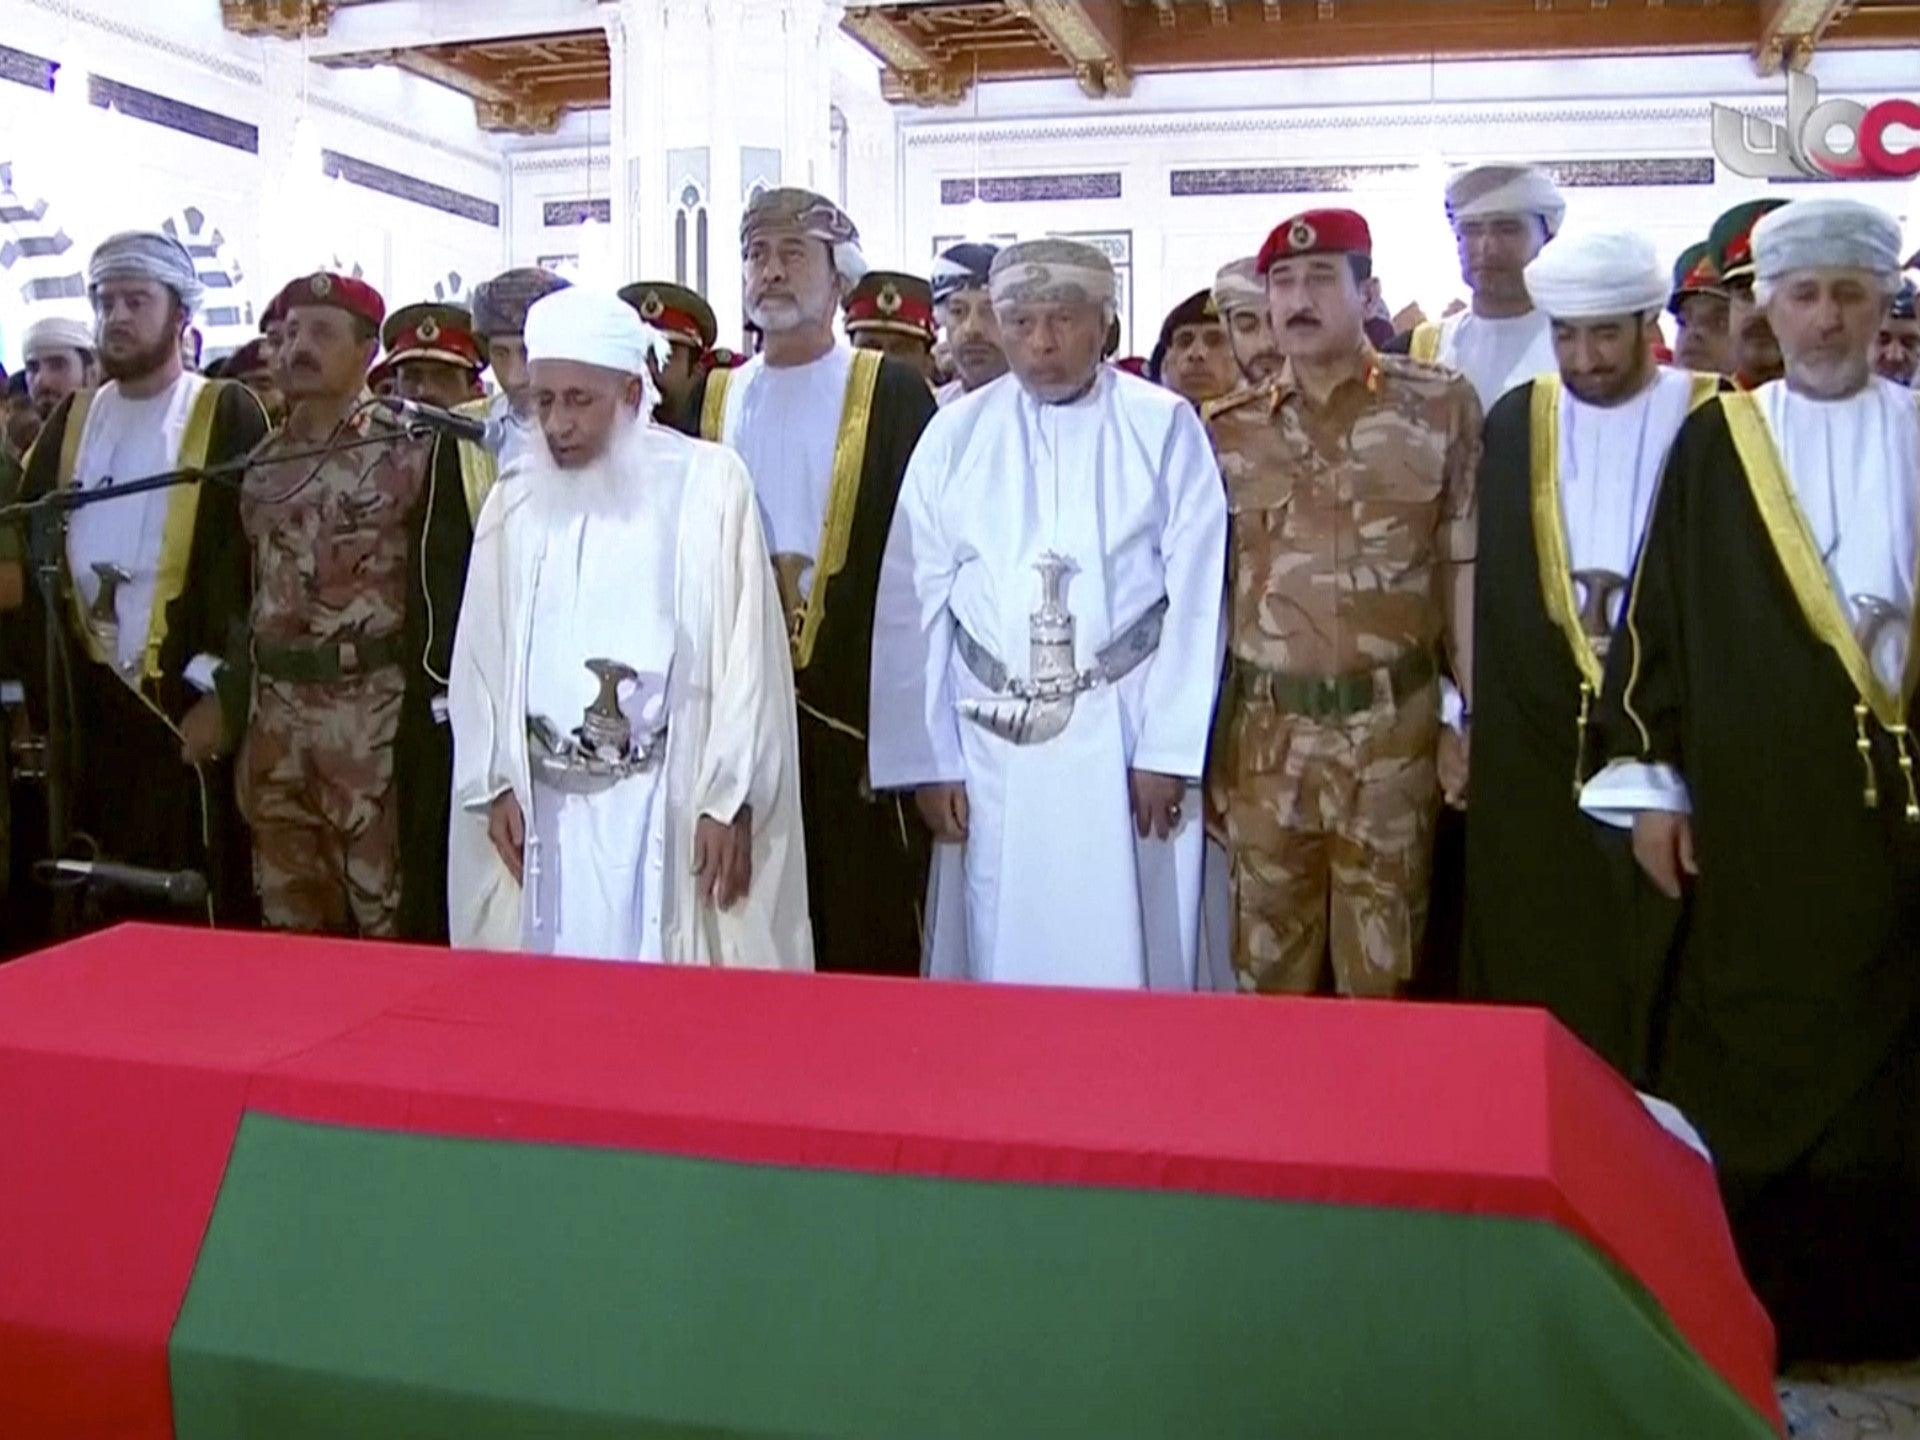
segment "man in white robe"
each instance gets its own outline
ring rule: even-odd
[[[1467,947],[1462,989],[1475,999],[1544,1005],[1625,1075],[1640,1079],[1650,1046],[1652,1011],[1675,915],[1636,875],[1624,843],[1581,813],[1576,787],[1599,762],[1591,722],[1602,674],[1666,455],[1686,416],[1716,393],[1719,378],[1656,365],[1647,338],[1669,293],[1669,275],[1647,238],[1628,231],[1566,234],[1527,267],[1528,290],[1552,320],[1560,371],[1510,390],[1487,418],[1481,474],[1474,658],[1478,704],[1472,723],[1472,821],[1467,830]]]
[[[1446,189],[1446,211],[1457,241],[1462,274],[1472,293],[1471,306],[1440,321],[1420,324],[1411,334],[1408,352],[1416,359],[1434,361],[1459,371],[1473,384],[1487,412],[1507,390],[1538,375],[1554,373],[1556,364],[1549,317],[1534,305],[1525,283],[1525,268],[1558,231],[1566,206],[1552,179],[1536,168],[1511,164],[1487,164],[1454,174]]]
[[[875,350],[856,349],[835,338],[834,321],[842,299],[867,269],[852,220],[823,195],[782,187],[758,194],[741,220],[742,262],[746,313],[764,337],[761,351],[737,369],[710,371],[689,403],[703,437],[736,449],[752,474],[788,628],[798,710],[810,904],[818,965],[823,972],[912,975],[918,966],[928,843],[924,829],[899,796],[875,796],[866,774],[871,640],[880,563],[899,488],[915,444],[935,409],[933,394],[918,371]]]
[[[1585,788],[1590,813],[1630,828],[1634,856],[1655,887],[1688,904],[1653,1087],[1697,1123],[1713,1153],[1743,1267],[1776,1322],[1783,1362],[1911,1357],[1920,1342],[1920,890],[1920,793],[1916,793],[1915,532],[1920,503],[1920,400],[1870,369],[1875,335],[1898,283],[1899,224],[1858,200],[1806,198],[1772,211],[1753,226],[1754,295],[1781,347],[1785,378],[1717,396],[1683,424],[1660,483],[1623,625],[1609,655],[1602,709],[1613,761]]]
[[[914,452],[883,564],[874,638],[870,767],[875,788],[914,789],[921,814],[942,844],[927,967],[933,976],[1082,986],[1194,988],[1203,833],[1198,790],[1224,645],[1225,491],[1204,430],[1190,404],[1100,363],[1113,303],[1113,271],[1097,249],[1062,239],[1008,246],[993,262],[992,293],[1012,373],[939,413]]]
[[[456,758],[449,894],[454,944],[595,958],[811,970],[793,692],[783,623],[748,475],[735,454],[647,422],[655,403],[646,358],[663,340],[616,296],[569,288],[534,303],[525,322],[532,402],[542,433],[517,482],[491,492],[476,535],[448,690]]]

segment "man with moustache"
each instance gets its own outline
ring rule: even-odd
[[[1148,378],[1182,396],[1197,408],[1238,388],[1239,374],[1220,311],[1216,307],[1211,290],[1202,290],[1186,298],[1167,315],[1148,365]],[[1113,344],[1118,347],[1118,329],[1112,332]]]
[[[1276,344],[1268,311],[1265,281],[1258,271],[1255,256],[1231,262],[1217,273],[1212,292],[1215,307],[1224,321],[1228,343],[1243,383],[1260,384],[1279,371],[1284,361]]]
[[[1785,367],[1765,309],[1755,298],[1752,230],[1761,218],[1786,205],[1788,201],[1770,198],[1746,202],[1729,209],[1716,220],[1707,241],[1719,281],[1728,298],[1729,362],[1725,371],[1739,390],[1752,390],[1782,377]]]
[[[733,453],[650,423],[658,399],[651,373],[668,341],[617,296],[575,288],[548,296],[529,309],[525,332],[534,409],[544,430],[540,449],[488,506],[476,538],[449,686],[456,763],[454,824],[472,837],[452,841],[448,892],[455,944],[601,959],[811,969],[793,696],[785,631],[748,473]]]
[[[1729,328],[1729,301],[1707,242],[1701,242],[1684,249],[1674,263],[1668,309],[1677,324],[1672,360],[1681,368],[1703,374],[1724,375],[1731,369],[1731,338]]]
[[[1472,292],[1472,305],[1438,322],[1424,322],[1411,332],[1407,351],[1416,359],[1445,365],[1467,376],[1485,410],[1511,387],[1556,368],[1549,321],[1534,305],[1525,285],[1524,269],[1559,230],[1566,203],[1551,178],[1536,168],[1512,164],[1487,164],[1455,174],[1446,187],[1446,212],[1456,237],[1462,276]]]
[[[161,869],[193,869],[207,874],[211,918],[233,924],[251,913],[244,837],[235,815],[228,755],[233,731],[220,699],[238,678],[221,659],[246,615],[250,574],[234,484],[208,481],[151,491],[77,508],[67,520],[60,604],[73,683],[66,723],[52,733],[71,811],[55,829],[88,838],[102,858]],[[162,472],[224,464],[248,455],[268,431],[265,414],[245,387],[190,374],[181,363],[181,338],[203,293],[192,257],[176,239],[158,232],[123,232],[100,244],[87,268],[103,385],[71,394],[52,414],[34,447],[20,496],[30,500],[67,486],[86,491]],[[40,728],[46,721],[43,596],[30,586],[21,626],[28,705]],[[132,907],[115,900],[105,906],[108,914],[128,914]]]
[[[456,443],[417,437],[399,427],[365,396],[365,378],[385,309],[378,293],[358,279],[322,272],[294,280],[282,294],[287,326],[278,372],[290,409],[243,486],[240,509],[253,559],[254,593],[241,663],[247,666],[245,746],[239,761],[242,799],[254,832],[256,882],[266,923],[281,929],[444,943],[451,756],[444,695],[472,533]],[[324,447],[319,459],[293,454]]]
[[[1465,993],[1476,999],[1543,1005],[1628,1078],[1645,1083],[1657,993],[1677,909],[1639,878],[1626,845],[1580,811],[1578,791],[1600,759],[1592,725],[1603,670],[1666,454],[1686,417],[1716,393],[1719,378],[1655,365],[1647,341],[1672,285],[1649,240],[1627,231],[1566,234],[1527,266],[1528,291],[1552,322],[1560,371],[1514,388],[1493,408],[1484,431],[1475,603],[1471,822],[1467,827]]]
[[[531,412],[523,332],[528,308],[543,296],[568,285],[565,279],[535,267],[510,270],[476,287],[471,296],[474,329],[483,346],[500,391],[485,403],[480,417],[487,423],[487,446],[500,473],[511,473],[531,446],[537,424]]]
[[[1775,1320],[1782,1363],[1911,1358],[1920,1347],[1920,796],[1916,791],[1915,529],[1920,499],[1920,397],[1871,371],[1873,340],[1898,281],[1899,223],[1858,200],[1807,198],[1766,214],[1751,229],[1754,297],[1779,345],[1786,374],[1753,390],[1723,392],[1684,422],[1662,476],[1623,627],[1608,657],[1603,708],[1613,762],[1585,788],[1584,805],[1601,818],[1630,827],[1635,857],[1654,885],[1689,902],[1654,1089],[1688,1114],[1711,1151],[1745,1272]]]
[[[72,393],[93,387],[99,378],[94,329],[84,320],[62,316],[42,317],[29,326],[23,341],[23,367],[29,396],[43,424]]]
[[[942,846],[927,970],[939,978],[1190,991],[1196,982],[1202,831],[1198,792],[1220,663],[1226,501],[1201,423],[1189,405],[1100,361],[1114,300],[1113,268],[1099,249],[1059,237],[1008,246],[994,261],[993,296],[1012,373],[930,424],[909,469],[882,573],[876,621],[870,762],[876,787],[915,790],[916,805]],[[1062,817],[1071,817],[1071,843],[1061,846]]]
[[[788,630],[796,679],[809,892],[817,963],[822,970],[910,975],[917,972],[928,845],[924,828],[899,795],[875,796],[866,771],[871,647],[881,557],[908,459],[936,404],[922,376],[898,361],[836,341],[833,325],[840,300],[866,269],[852,221],[823,196],[790,187],[763,192],[749,207],[741,226],[747,313],[765,337],[761,352],[737,369],[711,371],[694,397],[703,437],[725,443],[742,455],[754,480]]]
[[[1920,367],[1920,318],[1916,317],[1916,285],[1912,279],[1905,279],[1891,301],[1877,337],[1874,358],[1875,372],[1897,384],[1912,387]]]
[[[1232,523],[1229,553],[1230,660],[1209,779],[1211,804],[1223,816],[1233,864],[1234,968],[1242,991],[1305,994],[1320,985],[1330,953],[1335,986],[1343,995],[1394,996],[1408,983],[1425,926],[1433,829],[1440,800],[1439,765],[1464,779],[1463,740],[1442,721],[1441,652],[1470,689],[1476,490],[1481,412],[1471,384],[1445,367],[1374,353],[1363,332],[1372,240],[1364,218],[1350,210],[1315,209],[1276,226],[1258,256],[1285,364],[1271,380],[1212,407],[1207,419],[1227,487]]]
[[[989,275],[999,248],[991,244],[967,242],[948,248],[935,260],[930,281],[935,310],[949,349],[955,377],[936,392],[936,402],[943,408],[964,395],[978,390],[1007,372],[1007,364],[990,296]]]

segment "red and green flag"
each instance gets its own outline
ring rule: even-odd
[[[1541,1013],[1472,1008],[1081,993],[478,957],[386,946],[126,927],[0,969],[0,1435],[200,1440],[552,1437],[795,1440],[799,1437],[1684,1436],[1700,1440],[1777,1434],[1771,1328],[1741,1276],[1707,1164],[1651,1121],[1630,1089]]]

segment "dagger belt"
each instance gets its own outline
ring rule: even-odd
[[[1106,684],[1116,684],[1157,650],[1169,604],[1164,595],[1097,653],[1093,666],[1070,675],[1036,680],[1013,677],[1006,664],[956,620],[956,648],[969,671],[987,690],[1016,699],[1043,701],[1069,698]]]
[[[534,781],[563,794],[590,795],[603,792],[624,781],[652,769],[664,747],[666,725],[646,735],[635,735],[624,749],[592,744],[578,731],[565,735],[546,717],[533,717],[528,721],[529,759]]]

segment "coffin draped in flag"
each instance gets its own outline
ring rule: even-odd
[[[23,1436],[334,1437],[1321,1436],[1757,1437],[1777,1433],[1771,1329],[1740,1275],[1706,1162],[1656,1124],[1631,1090],[1539,1011],[1063,991],[556,962],[259,936],[124,927],[0,969],[0,1430]]]

